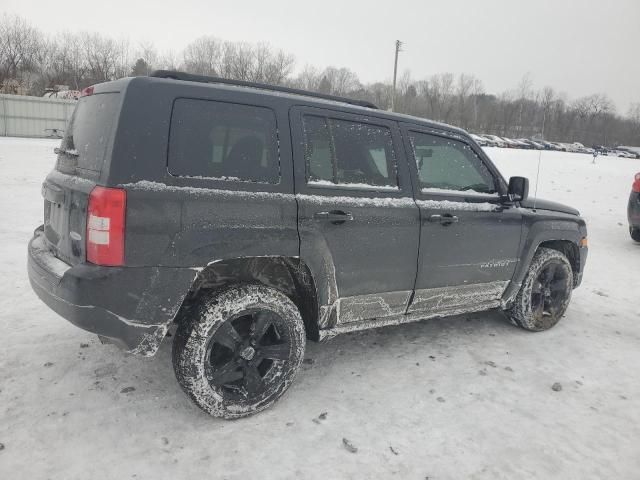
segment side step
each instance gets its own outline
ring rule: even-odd
[[[440,318],[447,317],[499,308],[501,304],[500,300],[495,300],[472,306],[466,306],[451,310],[438,312],[416,312],[380,318],[370,319],[353,322],[339,324],[331,328],[325,329],[319,331],[319,341],[326,341],[340,334],[353,332],[377,328],[394,325],[398,325],[436,318]]]

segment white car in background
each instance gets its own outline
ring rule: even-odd
[[[619,146],[615,148],[617,149],[616,150],[625,152],[632,155],[634,157],[632,158],[640,159],[640,147],[624,146]]]

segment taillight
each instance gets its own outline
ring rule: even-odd
[[[634,182],[632,186],[632,190],[635,192],[640,193],[640,173],[637,173],[634,178]]]
[[[94,86],[90,86],[85,88],[81,91],[81,97],[93,95],[94,91]]]
[[[124,243],[126,203],[126,190],[96,186],[91,192],[89,198],[87,216],[86,241],[86,260],[96,265],[109,266],[120,266],[124,264]]]

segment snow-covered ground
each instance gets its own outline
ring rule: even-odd
[[[50,479],[281,478],[522,479],[638,478],[640,467],[640,246],[631,242],[626,226],[626,204],[633,174],[640,171],[640,160],[600,157],[594,166],[589,155],[543,152],[539,196],[577,206],[588,221],[590,252],[584,283],[575,293],[567,315],[552,331],[533,334],[509,325],[499,313],[482,313],[346,335],[325,344],[309,344],[306,362],[290,392],[271,409],[248,419],[230,422],[210,418],[193,405],[177,386],[171,367],[169,341],[153,359],[129,357],[113,346],[102,346],[94,336],[72,326],[45,307],[30,290],[26,273],[26,244],[42,217],[41,181],[53,165],[56,141],[0,138],[0,267],[0,327],[3,337],[0,359],[0,479]],[[523,174],[531,178],[533,193],[539,152],[487,149],[505,175]],[[343,437],[357,448],[356,454],[345,449]],[[562,391],[550,388],[559,381]]]

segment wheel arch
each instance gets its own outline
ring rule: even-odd
[[[319,341],[318,308],[318,299],[315,280],[309,268],[304,261],[297,257],[277,256],[256,256],[254,257],[241,257],[218,260],[210,263],[198,273],[176,318],[176,322],[186,321],[191,307],[197,302],[202,295],[214,294],[231,286],[241,284],[260,284],[277,290],[283,293],[293,301],[300,311],[304,323],[307,339]]]
[[[536,253],[541,248],[546,248],[558,251],[564,254],[570,262],[574,276],[580,271],[580,256],[578,247],[574,242],[567,240],[548,240],[540,243],[536,249]]]
[[[579,232],[568,232],[568,235],[554,236],[550,238],[546,235],[548,231],[542,231],[542,235],[533,238],[529,237],[525,243],[520,262],[511,280],[510,284],[504,293],[501,301],[503,309],[508,309],[512,304],[519,290],[523,280],[531,264],[536,253],[541,248],[549,248],[563,253],[568,259],[574,275],[574,287],[578,284],[575,283],[580,276],[581,272],[581,262],[580,251],[577,243],[580,238]],[[573,236],[575,240],[571,239]]]

